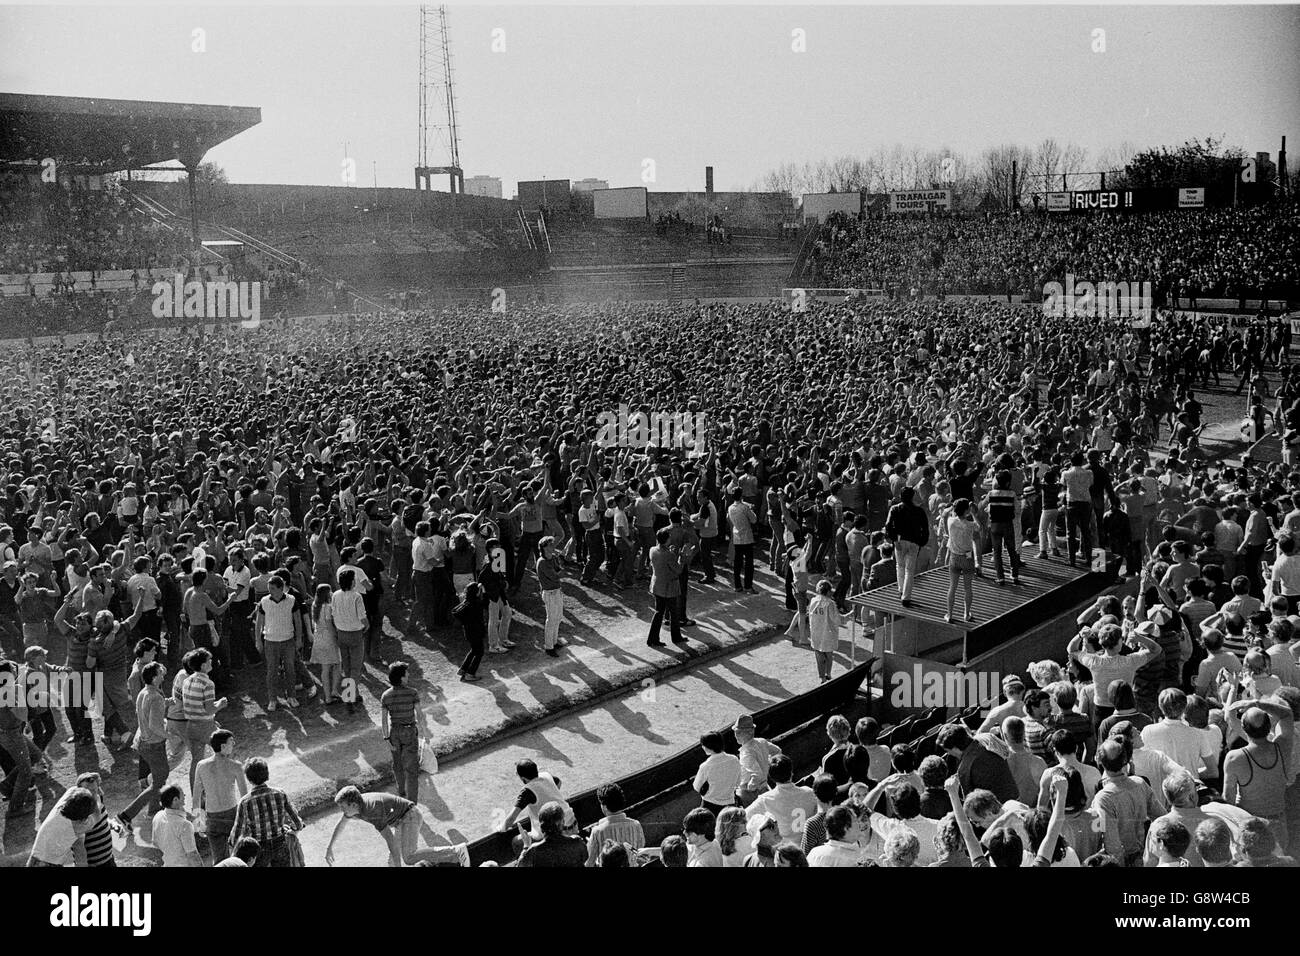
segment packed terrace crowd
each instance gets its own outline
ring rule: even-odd
[[[183,265],[187,261],[188,237],[145,219],[133,210],[128,200],[111,183],[101,190],[82,187],[44,188],[29,185],[24,177],[6,175],[0,183],[0,274],[45,273],[84,271],[136,270]]]
[[[356,297],[338,281],[293,269],[274,267],[266,271],[252,264],[207,260],[203,266],[177,266],[175,272],[133,272],[129,279],[130,287],[109,289],[97,287],[95,273],[79,284],[72,275],[43,295],[28,283],[28,293],[0,298],[0,338],[42,338],[65,335],[101,334],[104,330],[142,329],[174,324],[175,319],[156,317],[154,284],[159,281],[173,282],[173,275],[181,275],[184,282],[260,281],[261,287],[260,313],[264,315],[329,313],[353,309]]]
[[[889,217],[861,223],[840,219],[822,228],[815,260],[819,285],[855,288],[917,289],[927,294],[964,292],[996,294],[1041,292],[1045,282],[1063,282],[1067,273],[1089,281],[1150,281],[1159,294],[1234,298],[1249,294],[1294,298],[1300,295],[1300,204],[1154,213],[1142,215],[993,214],[971,217]]]
[[[181,274],[185,281],[260,281],[264,289],[263,309],[266,314],[346,310],[353,302],[338,283],[305,266],[257,258],[252,249],[247,256],[223,259],[211,252],[196,252],[188,232],[179,232],[151,220],[132,205],[116,184],[110,182],[98,190],[79,185],[33,186],[27,176],[0,175],[0,274],[16,277],[0,301],[0,337],[40,337],[65,333],[98,333],[105,327],[145,327],[161,324],[153,312],[153,283],[159,278]]]
[[[755,557],[786,587],[792,633],[815,648],[827,678],[847,597],[866,586],[909,586],[919,570],[947,563],[955,587],[948,614],[979,614],[953,602],[983,552],[1020,532],[1049,560],[1087,560],[1097,544],[1123,556],[1143,587],[1135,605],[1103,605],[1041,683],[1048,698],[1011,686],[988,736],[946,732],[944,767],[891,768],[871,750],[869,725],[854,742],[837,726],[826,781],[792,790],[791,767],[768,747],[742,747],[736,785],[714,783],[684,829],[697,861],[734,858],[743,813],[759,865],[798,858],[805,847],[781,848],[820,813],[830,851],[807,846],[810,861],[917,863],[942,841],[949,864],[1057,859],[1056,835],[1102,838],[1072,845],[1075,858],[1130,864],[1144,859],[1149,821],[1221,794],[1238,857],[1289,844],[1293,615],[1300,592],[1290,561],[1300,517],[1290,465],[1233,471],[1203,461],[1199,385],[1236,375],[1261,419],[1293,435],[1300,383],[1285,364],[1284,325],[1259,322],[1248,330],[1161,314],[1148,332],[1111,319],[1063,318],[985,302],[856,302],[791,313],[776,305],[630,306],[445,310],[200,329],[110,333],[102,341],[10,347],[0,358],[4,397],[0,421],[0,644],[23,681],[56,666],[102,677],[101,717],[77,709],[0,707],[1,795],[13,820],[38,809],[31,787],[59,747],[138,751],[142,797],[126,807],[105,807],[95,772],[58,782],[30,855],[38,863],[111,861],[110,830],[149,824],[168,864],[202,864],[255,855],[261,865],[290,865],[301,820],[284,794],[267,785],[265,761],[230,761],[219,717],[231,694],[266,711],[297,708],[309,734],[330,707],[353,708],[382,641],[385,609],[408,607],[411,625],[384,658],[396,662],[406,645],[460,636],[461,679],[476,683],[484,653],[529,654],[510,641],[510,605],[537,601],[547,622],[537,652],[564,655],[562,577],[613,596],[649,577],[659,623],[679,641],[692,565],[710,581],[725,562],[736,591],[752,590]],[[380,706],[401,793],[340,798],[344,812],[388,831],[397,860],[415,861],[407,800],[418,754],[414,696],[397,667]],[[598,421],[625,401],[635,410],[699,412],[707,424],[697,449],[602,447]],[[523,866],[576,860],[558,787],[525,765],[517,816],[530,821]],[[1176,724],[1188,711],[1204,752],[1167,754],[1144,730],[1154,716]],[[197,852],[185,801],[205,816],[208,857]],[[916,815],[909,786],[940,822],[928,830]]]

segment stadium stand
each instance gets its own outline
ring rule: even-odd
[[[1281,205],[1124,215],[1106,214],[1077,218],[1038,214],[877,218],[859,223],[839,219],[824,225],[812,256],[812,284],[849,287],[879,286],[928,294],[975,293],[1040,293],[1045,282],[1062,281],[1067,273],[1094,281],[1151,281],[1158,297],[1170,294],[1237,297],[1296,298],[1300,287],[1300,206],[1294,201]]]

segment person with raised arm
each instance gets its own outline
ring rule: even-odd
[[[1109,696],[1109,688],[1114,680],[1123,680],[1131,685],[1137,672],[1147,664],[1161,656],[1163,652],[1157,638],[1159,626],[1149,621],[1138,626],[1129,637],[1140,647],[1134,653],[1122,654],[1123,632],[1118,625],[1110,624],[1102,626],[1098,634],[1099,654],[1083,650],[1084,633],[1077,634],[1067,645],[1067,654],[1091,671],[1096,691],[1094,721],[1098,725],[1115,711],[1115,707]]]

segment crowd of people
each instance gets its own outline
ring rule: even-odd
[[[1255,619],[1241,601],[1300,597],[1289,560],[1300,519],[1291,467],[1226,469],[1207,463],[1199,445],[1204,412],[1195,389],[1224,374],[1236,377],[1291,444],[1300,428],[1300,382],[1278,343],[1282,326],[1264,319],[1239,327],[1161,313],[1147,330],[1117,319],[1066,317],[986,302],[853,302],[792,313],[772,304],[517,307],[504,313],[465,308],[263,323],[262,328],[117,329],[95,341],[16,344],[0,356],[0,668],[23,682],[65,668],[103,681],[96,707],[0,707],[0,790],[12,820],[31,814],[59,745],[138,752],[140,798],[108,808],[91,772],[47,802],[32,860],[104,859],[103,832],[132,829],[146,811],[165,861],[194,863],[196,813],[214,863],[232,856],[270,866],[299,862],[301,819],[260,758],[237,762],[225,708],[298,709],[308,732],[367,697],[391,750],[400,797],[412,803],[420,753],[420,705],[400,661],[415,643],[461,658],[459,678],[477,684],[485,654],[528,654],[511,639],[512,608],[530,601],[543,625],[536,652],[566,655],[564,578],[610,596],[643,582],[656,602],[647,644],[689,641],[689,596],[703,583],[753,591],[756,560],[786,591],[793,637],[815,650],[819,676],[829,679],[847,598],[868,587],[897,586],[907,601],[916,573],[946,564],[954,581],[947,614],[972,618],[980,609],[955,605],[960,586],[1006,550],[1015,584],[1023,539],[1038,543],[1038,560],[1091,561],[1097,546],[1122,557],[1143,586],[1133,608],[1106,608],[1069,649],[1072,699],[1059,676],[1045,685],[1066,726],[1087,723],[1112,796],[1084,794],[1121,828],[1104,846],[1117,862],[1133,863],[1131,836],[1152,817],[1129,818],[1135,728],[1176,690],[1217,705],[1223,740],[1263,768],[1272,745],[1291,767],[1289,723],[1280,717],[1292,628]],[[941,788],[955,769],[962,791],[944,807],[950,851],[978,865],[981,851],[965,835],[1008,832],[988,855],[996,864],[1042,847],[1014,822],[989,828],[1017,796],[999,789],[991,818],[964,755],[976,744],[1011,766],[1018,720],[1047,757],[1039,705],[1009,711],[990,742],[970,744],[951,731]],[[838,846],[807,858],[849,859],[843,844],[912,844],[901,825],[845,820],[845,799],[883,821],[915,817],[878,757],[836,776],[837,797],[824,808],[800,788],[797,799]],[[680,409],[706,423],[689,447],[631,447],[601,439],[601,417],[624,404],[645,415]],[[1222,762],[1184,769],[1269,825],[1278,846],[1288,846],[1267,768],[1246,784],[1234,750]],[[755,829],[752,852],[781,850],[791,769],[773,751],[736,800],[774,818],[778,841]],[[1065,790],[1038,774],[1021,825],[1041,809],[1041,833],[1068,832],[1081,797],[1067,767]],[[373,807],[348,795],[339,806],[389,832],[398,859],[417,859],[400,803]],[[534,837],[571,829],[572,822],[537,778],[521,810]],[[711,785],[684,843],[711,844],[735,794]],[[1101,728],[1113,708],[1129,716],[1120,742]],[[520,865],[545,865],[556,845],[524,848]],[[1136,709],[1120,708],[1115,673],[1126,674]],[[729,814],[722,858],[736,853],[736,814]],[[1193,686],[1208,659],[1218,662],[1208,686]],[[1147,780],[1153,807],[1164,783]]]
[[[105,272],[55,273],[51,285],[38,288],[28,274],[19,293],[0,297],[0,330],[5,338],[43,338],[52,336],[93,334],[125,328],[142,329],[174,325],[176,320],[169,316],[160,319],[155,313],[154,283],[161,281],[171,285],[178,274],[184,282],[260,282],[260,311],[266,314],[326,314],[353,309],[356,295],[341,282],[309,271],[271,262],[265,270],[247,261],[206,259],[202,267],[179,262],[174,268],[130,271],[107,283]]]
[[[926,293],[1039,294],[1047,282],[1064,282],[1067,273],[1088,281],[1151,282],[1159,296],[1300,298],[1300,206],[1293,201],[1283,205],[1152,213],[1140,215],[990,214],[975,216],[895,216],[845,224],[826,224],[813,260],[819,286],[916,290]]]
[[[654,229],[657,236],[673,239],[680,239],[692,235],[699,228],[697,224],[683,218],[679,211],[673,211],[666,214],[662,213],[656,216],[654,222]]]
[[[188,230],[177,231],[151,220],[134,207],[111,179],[96,190],[81,182],[63,181],[58,185],[31,183],[30,177],[8,174],[0,178],[0,274],[13,277],[0,300],[0,328],[4,338],[99,332],[108,324],[145,329],[161,323],[153,311],[153,283],[180,274],[186,282],[246,281],[262,283],[264,313],[307,314],[346,311],[353,307],[354,295],[338,282],[301,263],[260,257],[251,249],[227,259],[195,250]]]
[[[1121,677],[1110,682],[1105,705],[1094,682],[1098,673],[1137,672],[1160,660],[1162,642],[1151,636],[1163,623],[1155,616],[1132,629],[1103,620],[1125,613],[1108,598],[1098,602],[1100,629],[1090,625],[1076,640],[1081,649],[1101,634],[1098,652],[1071,648],[1068,672],[1049,659],[1029,665],[1030,674],[1004,677],[1001,700],[977,726],[960,723],[942,726],[934,737],[932,752],[921,756],[915,743],[880,744],[877,720],[832,715],[825,725],[830,746],[809,779],[795,781],[792,761],[777,744],[756,735],[753,718],[742,714],[733,728],[739,753],[727,753],[720,733],[705,734],[700,741],[703,759],[692,784],[700,803],[681,819],[680,831],[649,845],[643,824],[628,815],[626,799],[618,783],[597,789],[602,817],[581,833],[556,778],[525,759],[515,769],[524,785],[517,806],[533,815],[512,842],[519,866],[840,867],[1293,867],[1296,832],[1295,717],[1300,711],[1300,687],[1290,684],[1259,697],[1260,688],[1245,685],[1243,662],[1230,651],[1213,665],[1231,674],[1209,700],[1169,684],[1160,692],[1154,716],[1135,702],[1133,686]]]
[[[57,186],[30,182],[27,176],[6,175],[0,183],[0,274],[63,273],[82,271],[140,270],[181,265],[187,260],[189,238],[139,215],[112,181],[97,189],[64,180]]]
[[[1097,542],[1138,586],[1126,599],[1107,592],[1078,616],[1079,632],[1057,655],[1003,679],[1000,698],[979,724],[943,726],[924,757],[916,741],[883,747],[875,719],[829,718],[829,749],[811,780],[795,783],[791,762],[743,716],[733,728],[740,754],[726,754],[719,734],[702,737],[703,762],[693,783],[701,804],[682,819],[680,831],[649,850],[616,785],[600,789],[602,813],[583,841],[564,821],[572,814],[557,789],[538,811],[543,849],[533,846],[538,830],[523,831],[515,844],[521,865],[812,866],[1293,866],[1300,839],[1300,755],[1293,727],[1300,708],[1300,476],[1290,467],[1300,422],[1300,379],[1277,344],[1278,326],[1231,332],[1185,320],[1160,323],[1132,372],[1148,386],[1144,427],[1121,433],[1106,419],[1065,436],[1060,450],[990,446],[969,470],[958,456],[944,459],[932,495],[908,493],[926,486],[933,463],[924,456],[893,474],[872,519],[861,522],[835,484],[826,500],[839,511],[833,550],[846,588],[897,587],[906,604],[915,567],[930,558],[950,571],[949,616],[959,584],[989,569],[1004,583],[999,543],[1035,542],[1039,551],[1027,561],[1085,562]],[[1203,410],[1187,387],[1224,367],[1275,402],[1288,460],[1268,467],[1214,465],[1197,455],[1194,438]],[[1116,381],[1097,381],[1085,356],[1062,351],[1060,368],[1080,368],[1083,396],[1127,389],[1122,342]],[[826,570],[812,525],[790,553],[789,583]],[[822,613],[804,596],[790,607],[809,623],[836,612],[829,575],[817,586]],[[1176,422],[1173,446],[1159,464],[1147,453],[1165,415]],[[1274,393],[1261,373],[1275,361],[1280,381]],[[520,779],[535,779],[536,767],[521,764]],[[1159,396],[1179,394],[1166,411]]]

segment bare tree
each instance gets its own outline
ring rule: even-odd
[[[992,196],[1002,209],[1022,206],[1028,193],[1025,174],[1030,164],[1031,154],[1026,148],[1012,144],[1006,144],[988,149],[983,153],[983,185],[985,194]]]
[[[1063,147],[1060,164],[1060,171],[1062,175],[1061,189],[1079,188],[1074,186],[1074,182],[1079,175],[1089,171],[1088,166],[1089,160],[1087,150],[1076,143],[1070,142]]]
[[[1011,158],[1019,162],[1019,180],[1016,191],[1022,203],[1030,192],[1042,189],[1043,172],[1057,177],[1052,188],[1058,188],[1061,172],[1077,175],[1086,160],[1086,152],[1073,144],[1062,147],[1049,140],[1035,152],[1018,146],[1006,146],[974,158],[956,153],[947,147],[933,148],[876,145],[866,156],[844,155],[799,163],[785,162],[759,178],[752,189],[767,192],[785,192],[797,198],[805,193],[860,191],[879,193],[909,189],[951,188],[957,206],[974,205],[980,197],[1001,188],[1000,201],[1009,201]],[[999,171],[990,166],[990,153],[996,153]],[[1034,162],[1046,158],[1039,168]],[[991,189],[990,183],[1001,184]]]
[[[1119,144],[1103,148],[1098,154],[1094,167],[1100,172],[1122,172],[1138,152],[1138,148],[1129,141],[1124,141]]]
[[[1050,137],[1043,140],[1035,150],[1029,172],[1031,179],[1030,186],[1031,192],[1044,192],[1054,188],[1058,182],[1063,150],[1056,141]]]
[[[950,188],[955,185],[957,160],[947,148],[927,150],[924,155],[920,171],[920,181],[917,186],[924,188]]]
[[[947,188],[952,190],[954,206],[956,208],[972,204],[972,200],[977,201],[980,185],[979,165],[966,156],[955,152],[947,147],[943,147],[929,154],[927,162],[925,187],[930,188]]]
[[[875,152],[876,164],[879,171],[878,186],[878,191],[893,191],[905,188],[908,182],[905,156],[903,148],[900,144],[895,144],[887,149],[879,146]]]
[[[830,162],[828,166],[828,188],[838,192],[851,192],[861,190],[867,186],[867,166],[860,158],[844,155]]]
[[[799,195],[802,191],[802,176],[798,167],[793,162],[785,162],[762,177],[756,187],[758,191],[771,192],[786,192],[793,196]]]
[[[805,191],[810,192],[827,192],[831,190],[831,182],[832,176],[831,163],[825,159],[821,159],[809,167],[805,180],[807,187]]]

